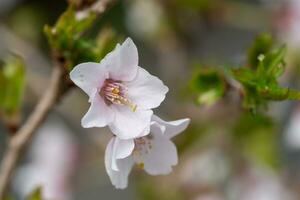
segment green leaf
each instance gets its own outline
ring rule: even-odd
[[[284,88],[279,85],[279,77],[285,72],[285,60],[284,60],[287,50],[285,46],[282,46],[278,48],[273,48],[273,38],[268,34],[263,34],[258,36],[252,45],[248,52],[248,63],[244,64],[243,67],[237,68],[225,68],[225,74],[231,77],[241,84],[241,86],[235,87],[235,84],[227,83],[224,77],[223,73],[219,73],[218,70],[211,69],[201,69],[195,73],[191,82],[190,86],[192,93],[197,95],[197,103],[202,104],[211,105],[221,98],[225,93],[226,86],[231,85],[239,91],[243,98],[242,106],[256,114],[259,108],[267,108],[269,101],[300,100],[300,92],[289,88]]]
[[[0,96],[0,108],[4,114],[8,115],[12,115],[17,112],[18,112],[21,106],[24,91],[25,85],[25,69],[23,60],[18,56],[14,55],[10,55],[6,60],[4,64],[1,68],[0,71],[0,87],[1,91]]]
[[[243,102],[243,107],[255,112],[260,107],[266,107],[269,100],[270,101],[276,101],[291,100],[300,99],[299,92],[294,90],[287,88],[280,87],[278,79],[285,71],[285,63],[284,59],[286,52],[286,48],[285,46],[275,49],[271,49],[272,45],[272,38],[268,35],[262,35],[257,38],[252,47],[250,48],[249,53],[248,61],[251,68],[242,67],[238,69],[231,69],[230,71],[233,78],[242,84]],[[255,61],[254,57],[257,57],[256,61]]]
[[[92,11],[89,12],[77,11],[74,7],[70,6],[61,16],[57,22],[53,27],[47,26],[44,27],[44,31],[55,56],[58,56],[58,59],[64,62],[64,66],[70,71],[77,64],[84,62],[98,62],[104,57],[103,52],[106,52],[107,46],[105,45],[112,45],[104,42],[100,46],[97,40],[96,41],[89,38],[88,39],[84,37],[85,34],[95,21],[97,17],[96,13]],[[113,42],[115,46],[116,41],[115,39],[116,35],[112,31],[108,33],[111,34],[107,39]]]
[[[273,51],[271,51],[265,54],[260,54],[258,57],[258,61],[259,61],[257,70],[256,71],[257,75],[265,82],[267,82],[271,80],[275,80],[283,74],[285,67],[284,57],[286,53],[286,47],[284,46],[280,48]]]
[[[239,68],[237,69],[231,69],[230,73],[236,80],[243,84],[247,85],[251,85],[253,86],[257,84],[257,81],[256,74],[253,70],[246,68]]]
[[[197,103],[207,105],[211,105],[218,101],[224,94],[225,92],[226,83],[225,83],[224,79],[218,71],[210,68],[205,68],[207,69],[201,69],[194,73],[194,77],[192,79],[190,83],[190,90],[191,88],[193,94],[196,94],[197,98]]]
[[[80,12],[76,12],[75,8],[71,6],[70,6],[60,17],[50,33],[50,35],[55,35],[58,37],[62,37],[62,39],[76,38],[85,31],[89,28],[90,28],[93,23],[96,19],[97,15],[93,12],[88,12],[84,14],[81,14],[84,16],[80,16]]]
[[[42,195],[42,190],[40,186],[39,188],[35,189],[27,198],[27,200],[43,200]]]
[[[268,66],[267,72],[269,76],[276,78],[280,77],[283,73],[285,68],[284,68],[285,66],[284,57],[286,53],[286,47],[284,46],[275,51],[270,53],[271,54],[266,57],[270,60],[266,60],[266,62],[269,61],[269,63],[264,64]]]
[[[53,27],[46,25],[44,28],[45,35],[47,36],[50,45],[53,50],[57,53],[70,52],[69,54],[71,55],[75,53],[76,55],[76,51],[84,49],[85,51],[90,49],[85,46],[82,49],[82,43],[86,42],[80,37],[87,29],[91,27],[96,18],[96,14],[92,12],[87,12],[84,16],[80,17],[76,11],[74,7],[70,6],[61,16]],[[69,61],[71,61],[71,57],[66,57]]]
[[[260,55],[264,55],[270,51],[273,45],[273,40],[271,35],[267,33],[263,33],[258,36],[257,37],[248,51],[248,63],[250,67],[250,68],[255,69],[257,68],[259,62],[258,58]]]

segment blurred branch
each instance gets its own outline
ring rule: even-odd
[[[17,162],[22,154],[23,150],[34,135],[35,131],[40,125],[48,114],[51,109],[55,104],[58,98],[62,94],[60,90],[62,85],[64,76],[63,75],[64,68],[57,66],[53,70],[50,85],[41,99],[27,121],[17,133],[14,136],[10,138],[8,148],[4,156],[2,163],[0,177],[0,199],[3,199],[5,194],[6,189],[12,176],[13,170],[15,169]]]
[[[21,156],[30,141],[33,137],[36,131],[42,123],[61,96],[67,92],[69,88],[68,79],[68,71],[66,65],[64,61],[62,52],[58,52],[51,46],[54,56],[53,60],[54,60],[55,65],[52,72],[50,84],[45,90],[46,91],[39,101],[34,110],[31,114],[28,119],[25,123],[9,140],[8,147],[5,153],[1,164],[0,173],[0,200],[3,200],[5,197],[6,191],[8,187],[14,171]],[[95,13],[96,15],[100,15],[104,13],[107,8],[115,1],[113,0],[99,0],[83,10],[76,12],[83,18],[91,12]]]

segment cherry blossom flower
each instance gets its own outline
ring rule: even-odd
[[[176,146],[172,143],[170,139],[186,129],[189,123],[190,119],[184,119],[167,122],[154,115],[153,116],[151,122],[151,130],[150,134],[133,139],[124,140],[117,137],[113,137],[108,144],[105,153],[105,167],[112,183],[117,189],[123,189],[127,187],[129,174],[132,168],[135,163],[141,168],[151,175],[158,175],[167,174],[172,171],[172,166],[176,165],[178,161]]]
[[[159,106],[164,99],[168,89],[160,79],[150,74],[144,69],[138,66],[138,52],[136,46],[130,38],[127,38],[122,45],[118,44],[114,50],[105,56],[105,58],[99,63],[88,62],[77,65],[70,73],[71,80],[89,96],[89,101],[91,105],[88,111],[82,119],[81,123],[84,128],[97,127],[103,127],[108,125],[113,133],[122,139],[128,139],[136,137],[143,131],[147,134],[150,130],[150,121],[153,113],[151,109]]]

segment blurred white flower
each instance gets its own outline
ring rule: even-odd
[[[65,200],[72,199],[71,196],[72,192],[71,177],[75,170],[77,155],[77,144],[69,131],[63,123],[56,122],[54,123],[51,122],[40,129],[36,139],[34,140],[29,153],[29,162],[18,169],[13,184],[14,189],[22,199],[26,199],[26,197],[38,187],[42,187],[42,191],[44,199],[56,199]]]
[[[243,174],[236,177],[229,186],[228,189],[229,196],[228,199],[237,200],[283,200],[281,199],[288,200],[295,200],[288,191],[280,181],[278,174],[272,173],[274,172],[265,168],[254,167],[249,169]]]
[[[214,187],[225,181],[229,173],[229,162],[224,153],[218,149],[209,149],[205,151],[192,156],[187,160],[183,166],[181,176],[183,177],[181,178],[184,183],[184,185],[188,185],[200,187]]]
[[[95,127],[103,127],[108,125],[113,133],[122,139],[128,139],[136,137],[143,131],[149,134],[150,128],[150,121],[153,113],[151,109],[159,106],[168,91],[168,87],[164,85],[160,79],[150,74],[144,69],[138,66],[138,52],[136,47],[132,40],[129,38],[121,45],[118,44],[114,50],[110,53],[99,63],[94,63],[90,62],[77,65],[70,73],[70,77],[73,82],[89,95],[89,101],[91,105],[87,113],[82,119],[82,126],[86,128]]]
[[[186,129],[189,123],[190,119],[184,119],[167,122],[162,120],[153,114],[151,126],[151,133],[146,136],[141,135],[141,137],[127,140],[123,140],[117,137],[112,138],[107,146],[105,154],[105,167],[112,183],[117,189],[123,189],[127,187],[129,174],[135,162],[141,168],[145,169],[146,172],[152,175],[169,174],[172,170],[172,166],[176,165],[178,161],[176,146],[172,143],[170,139]]]

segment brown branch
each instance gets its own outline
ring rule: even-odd
[[[7,188],[13,172],[24,148],[34,135],[35,131],[43,121],[48,114],[51,109],[55,104],[57,100],[61,93],[61,88],[64,78],[64,69],[59,66],[53,68],[53,70],[49,87],[44,91],[46,91],[42,97],[31,115],[27,121],[15,135],[9,139],[8,147],[2,161],[2,165],[0,171],[0,200],[4,199],[5,192]]]

